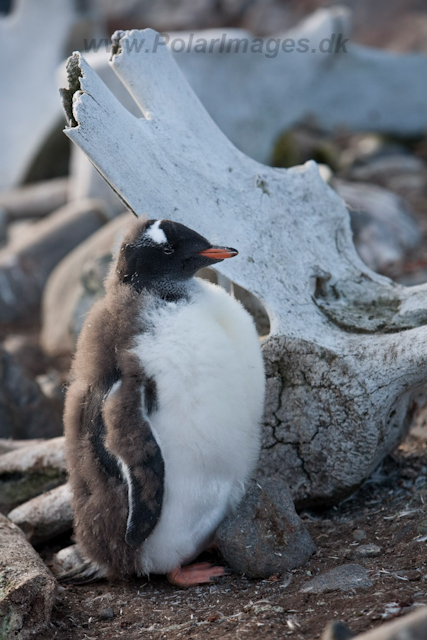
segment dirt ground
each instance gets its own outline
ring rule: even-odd
[[[337,507],[321,511],[306,511],[300,514],[319,549],[307,565],[286,575],[273,576],[268,580],[251,580],[235,574],[222,578],[215,583],[183,590],[168,584],[164,577],[158,576],[126,582],[100,582],[90,585],[60,587],[49,629],[36,636],[37,640],[153,639],[159,638],[194,640],[225,638],[239,640],[289,638],[314,639],[320,637],[327,623],[332,620],[343,620],[353,632],[360,633],[427,604],[427,417],[420,417],[416,426],[402,444],[358,491]],[[330,592],[319,595],[300,593],[301,586],[313,577],[346,563],[357,563],[369,569],[372,587],[344,592]],[[380,547],[377,557],[358,557],[358,547],[372,543]],[[54,548],[50,546],[40,551],[47,561]]]

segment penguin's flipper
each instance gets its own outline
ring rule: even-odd
[[[128,515],[125,540],[130,546],[134,548],[140,545],[148,536],[156,525],[160,515],[163,497],[164,467],[160,449],[156,443],[157,452],[149,460],[140,465],[129,467],[121,459],[122,471],[128,487]],[[152,447],[153,443],[149,441],[148,445]]]
[[[159,520],[162,508],[164,488],[164,462],[160,448],[152,431],[149,418],[150,414],[156,410],[156,391],[155,382],[146,376],[140,367],[136,373],[129,361],[122,364],[122,377],[107,396],[102,409],[102,416],[106,431],[105,443],[109,453],[116,459],[121,472],[122,480],[126,483],[128,492],[128,513],[125,540],[133,548],[139,546],[150,534]]]

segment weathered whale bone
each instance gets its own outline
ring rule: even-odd
[[[21,528],[29,542],[34,545],[42,543],[60,534],[72,529],[73,520],[72,516],[71,501],[72,494],[68,484],[63,484],[20,505],[8,513],[8,518],[15,524]]]
[[[0,504],[7,505],[22,503],[40,494],[66,482],[66,469],[64,445],[64,436],[41,441],[37,445],[32,440],[27,446],[19,447],[0,456]]]
[[[2,150],[0,158],[0,189],[6,189],[17,185],[23,178],[41,145],[55,126],[60,125],[61,115],[56,98],[55,70],[64,56],[66,42],[77,19],[77,13],[72,2],[68,0],[19,0],[13,3],[13,9],[10,15],[0,17],[0,111],[1,115],[0,128],[0,146]]]
[[[0,582],[1,586],[0,595],[0,637],[5,639],[14,638],[21,640],[34,637],[36,633],[43,631],[49,621],[57,590],[57,584],[54,578],[39,556],[27,541],[21,530],[0,513]]]
[[[68,60],[69,89],[63,90],[63,102],[69,124],[66,133],[84,152],[134,214],[178,220],[212,239],[239,248],[240,256],[218,266],[219,271],[260,298],[270,316],[271,332],[262,345],[268,377],[263,447],[259,475],[285,477],[299,505],[336,502],[362,482],[406,433],[418,389],[427,375],[427,287],[404,288],[372,272],[357,256],[352,240],[347,209],[337,194],[321,179],[315,162],[288,170],[263,166],[236,149],[209,117],[166,48],[140,55],[124,43],[143,39],[150,52],[157,33],[149,30],[115,33],[111,65],[145,115],[139,120],[121,105],[78,52]]]

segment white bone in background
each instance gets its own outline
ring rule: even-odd
[[[43,439],[20,440],[9,438],[0,438],[0,455],[11,452],[24,447],[34,446],[42,443],[46,441]]]
[[[400,135],[422,135],[427,125],[427,85],[418,80],[427,74],[427,54],[397,54],[356,44],[351,39],[351,13],[344,6],[318,10],[291,30],[263,39],[263,54],[249,51],[254,42],[254,35],[241,29],[216,29],[203,31],[170,33],[169,49],[175,40],[174,50],[179,50],[178,38],[185,41],[185,51],[173,54],[186,79],[213,119],[235,146],[258,161],[269,163],[275,142],[281,133],[300,122],[310,121],[331,132],[340,127],[350,131],[370,131],[392,133]],[[109,54],[103,46],[99,51],[84,53],[86,59],[121,102],[134,114],[138,114],[138,107],[109,67]],[[290,37],[297,44],[302,37],[309,40],[310,50],[302,54],[295,50],[287,53],[280,46],[276,57],[267,57],[267,40],[279,37],[281,44]],[[323,39],[335,36],[335,44],[340,33],[347,40],[345,53],[320,53],[319,46]],[[220,39],[226,35],[222,50],[218,42],[209,53],[195,51],[196,42],[203,37],[209,42]],[[248,38],[248,50],[243,53],[243,44],[237,53],[233,41]],[[148,46],[130,42],[130,46],[141,47],[135,57],[144,59]],[[62,65],[58,74],[59,85],[65,86],[65,73]],[[167,47],[158,44],[157,51]]]
[[[3,475],[7,476],[16,473],[28,474],[41,472],[45,469],[54,469],[65,472],[66,470],[64,444],[64,436],[38,441],[33,440],[29,440],[27,446],[21,446],[0,456],[0,477]]]
[[[271,159],[272,149],[280,134],[299,122],[311,121],[322,129],[333,131],[340,127],[350,131],[370,131],[412,135],[423,134],[427,124],[427,86],[417,80],[427,74],[427,54],[397,54],[356,44],[351,40],[351,12],[343,6],[317,10],[290,31],[273,35],[282,42],[290,37],[297,43],[300,38],[308,38],[310,50],[302,54],[295,50],[287,53],[280,48],[277,57],[269,58],[263,54],[247,52],[229,53],[218,51],[212,54],[195,53],[194,48],[197,37],[220,37],[224,30],[196,33],[193,39],[192,52],[175,53],[175,58],[191,86],[214,120],[236,146],[250,156],[265,163]],[[320,53],[319,46],[322,40],[335,34],[337,40],[340,33],[347,40],[345,52]],[[251,45],[255,36],[242,30],[229,31],[229,39],[247,37]],[[191,34],[175,33],[170,38],[181,37],[188,43]]]
[[[35,155],[53,127],[61,121],[62,114],[58,103],[57,86],[55,72],[65,53],[65,44],[77,17],[71,0],[15,0],[12,13],[0,18],[0,189],[12,188],[21,181]]]
[[[0,207],[5,209],[9,222],[26,219],[37,219],[45,216],[62,206],[66,204],[69,181],[68,177],[62,178],[61,177],[22,186],[0,193]]]
[[[263,166],[237,150],[216,126],[190,88],[167,49],[144,55],[129,53],[123,40],[145,38],[149,42],[157,35],[151,30],[129,32],[116,39],[117,52],[110,64],[139,105],[145,117],[138,120],[122,106],[78,53],[69,63],[71,90],[64,100],[73,125],[65,130],[137,215],[178,220],[208,237],[212,241],[238,247],[240,257],[220,264],[218,270],[262,299],[271,319],[271,335],[263,342],[268,378],[263,452],[260,465],[260,474],[285,476],[299,504],[334,501],[344,496],[361,483],[404,434],[408,426],[408,412],[427,374],[426,327],[421,325],[427,321],[425,286],[404,288],[372,272],[357,256],[352,240],[347,209],[337,194],[321,178],[314,162],[288,170]]]
[[[35,545],[46,541],[71,529],[73,520],[72,515],[71,502],[72,494],[68,484],[63,484],[24,503],[14,509],[8,513],[8,518],[15,524],[21,528],[25,534],[28,541]]]

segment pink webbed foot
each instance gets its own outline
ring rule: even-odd
[[[167,578],[170,583],[184,588],[199,584],[212,582],[217,578],[225,575],[228,573],[226,568],[221,566],[215,566],[208,562],[199,563],[177,568],[166,575]]]

